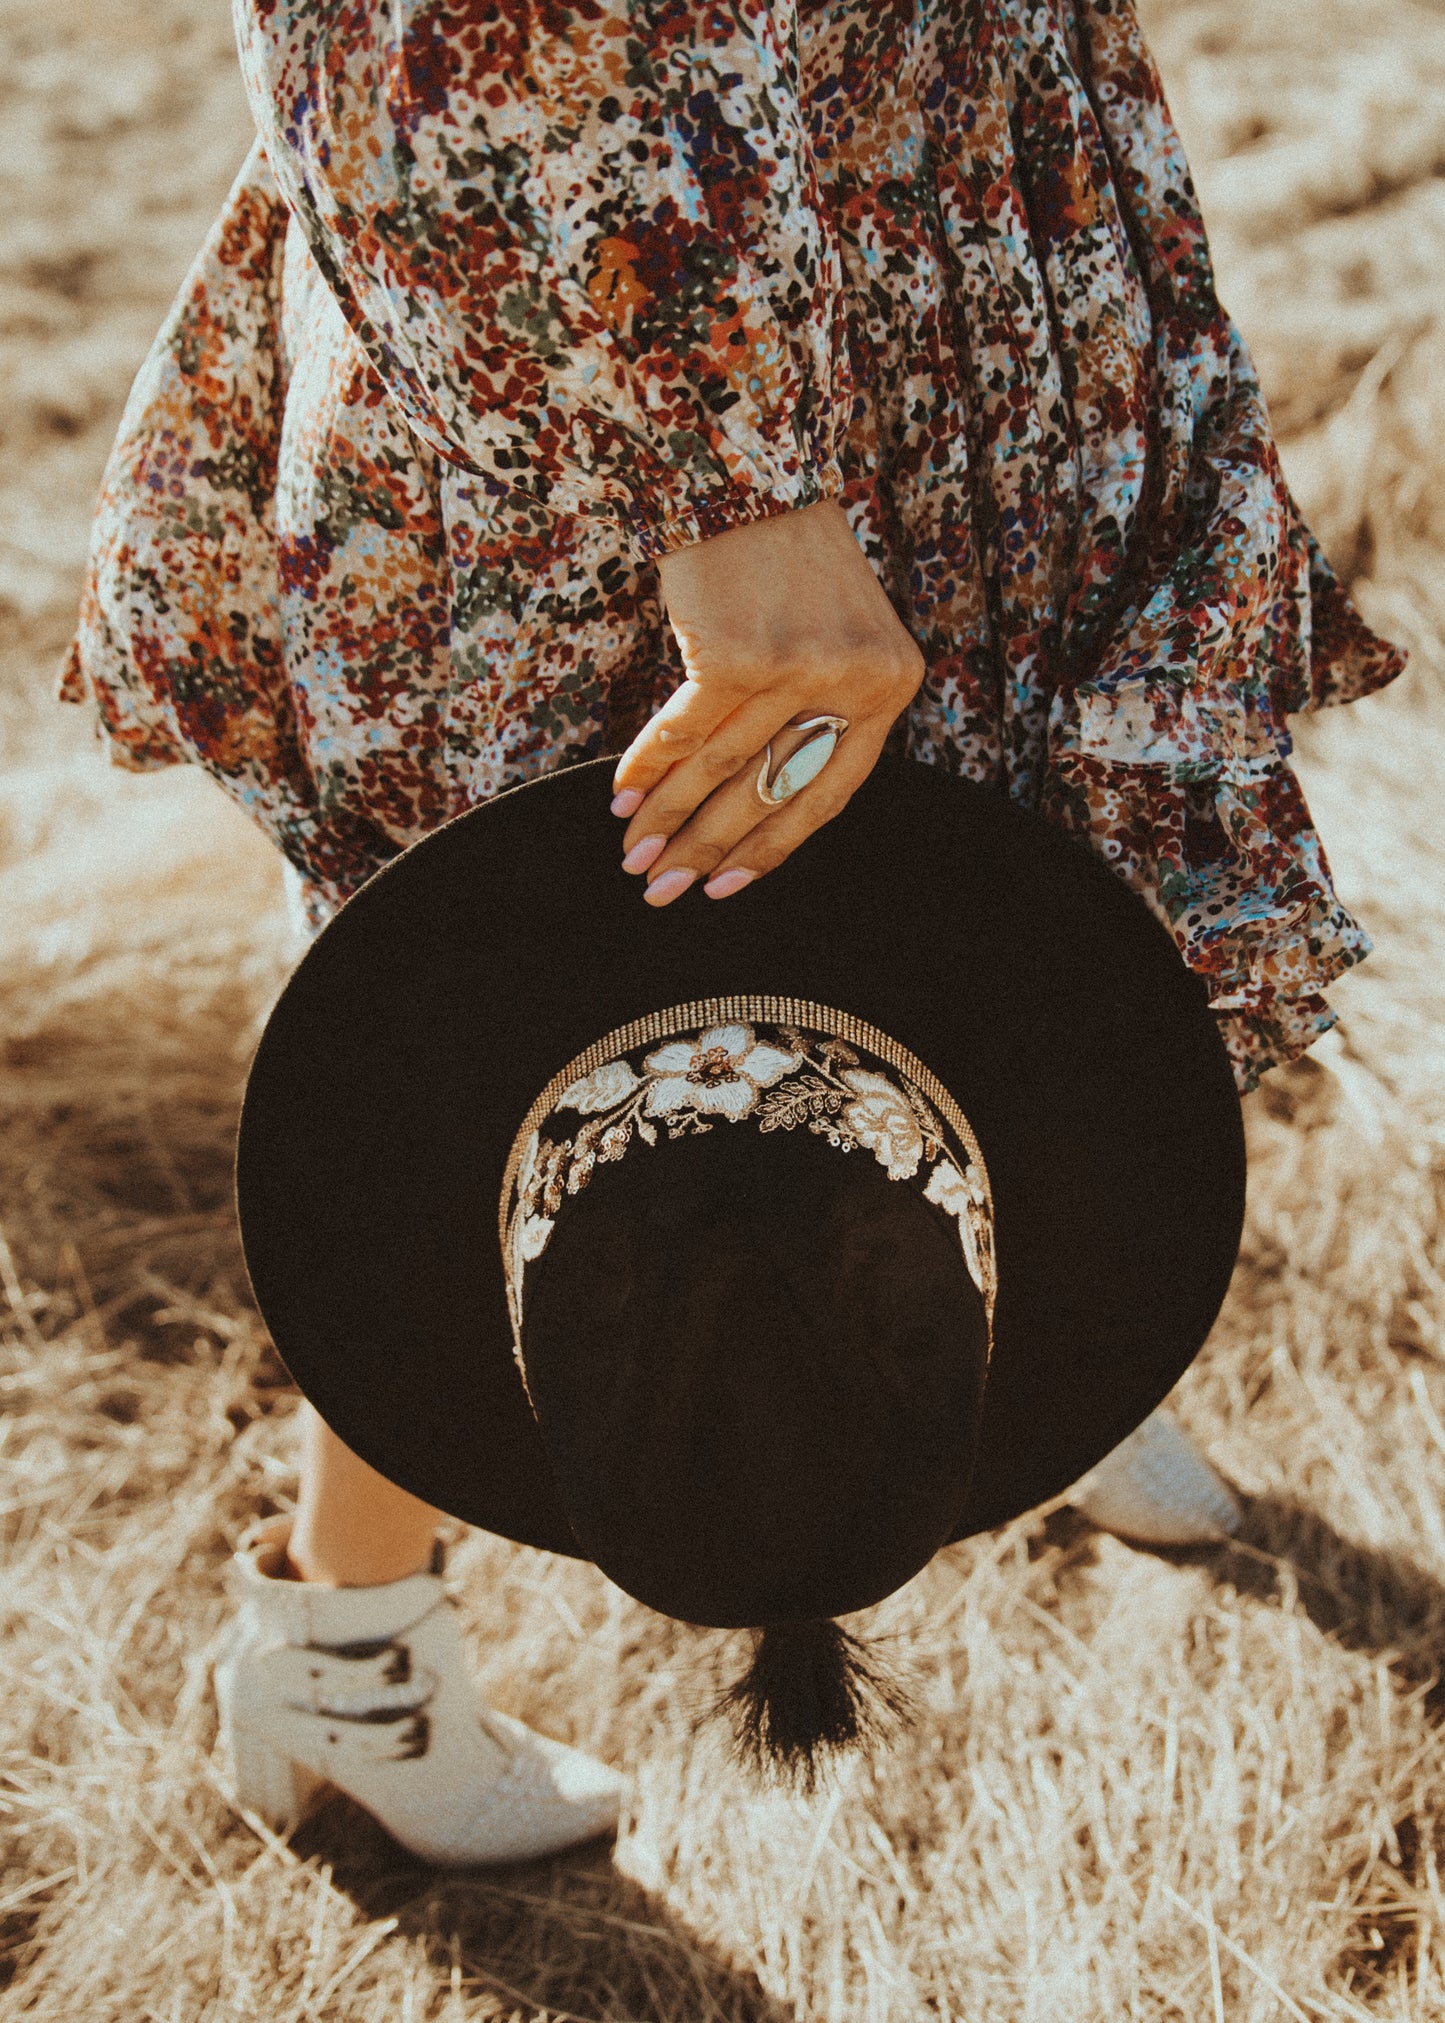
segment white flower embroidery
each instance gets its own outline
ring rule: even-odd
[[[912,1178],[917,1172],[924,1148],[922,1132],[914,1112],[902,1094],[886,1076],[861,1069],[845,1069],[840,1078],[858,1099],[844,1107],[843,1119],[862,1145],[871,1150],[893,1179]]]
[[[756,1040],[750,1026],[735,1024],[707,1029],[696,1041],[680,1040],[666,1043],[645,1058],[645,1068],[653,1079],[644,1104],[649,1116],[666,1116],[690,1110],[737,1120],[751,1112],[760,1091],[800,1067],[802,1056]]]
[[[522,1258],[528,1262],[535,1261],[544,1251],[554,1227],[554,1219],[540,1216],[523,1216],[520,1225],[518,1242]]]
[[[574,1109],[585,1114],[601,1112],[622,1102],[641,1086],[641,1081],[625,1059],[617,1059],[603,1064],[568,1087],[557,1099],[557,1106]]]
[[[932,1168],[925,1190],[925,1198],[941,1207],[956,1218],[970,1276],[981,1293],[987,1296],[991,1274],[990,1265],[985,1262],[979,1238],[982,1231],[986,1243],[986,1198],[981,1180],[972,1164],[962,1174],[950,1160],[942,1159]]]
[[[964,1174],[950,1161],[942,1158],[932,1169],[925,1191],[925,1197],[956,1216],[964,1216],[969,1206],[983,1207],[985,1199],[981,1183],[974,1168],[970,1166]]]

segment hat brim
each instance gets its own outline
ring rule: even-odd
[[[556,771],[463,815],[403,853],[351,900],[309,950],[271,1015],[250,1075],[239,1135],[236,1183],[244,1249],[256,1299],[288,1370],[338,1436],[381,1473],[455,1517],[532,1546],[578,1554],[515,1363],[496,1230],[503,1169],[521,1117],[555,1072],[603,1034],[644,1013],[693,999],[759,992],[842,1007],[892,1035],[930,1067],[970,1117],[987,1161],[995,1203],[1000,1291],[975,1474],[956,1537],[993,1527],[1064,1491],[1159,1404],[1205,1341],[1229,1285],[1243,1221],[1245,1166],[1239,1100],[1203,987],[1148,909],[1086,848],[996,794],[918,763],[883,761],[841,814],[769,877],[719,905],[696,893],[655,911],[618,867],[621,826],[609,813],[611,760]]]

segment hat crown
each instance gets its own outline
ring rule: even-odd
[[[731,997],[666,1008],[605,1037],[557,1073],[524,1119],[507,1171],[500,1218],[518,1358],[577,1538],[618,1583],[652,1605],[696,1622],[748,1623],[860,1609],[918,1571],[956,1522],[968,1487],[995,1295],[991,1198],[981,1150],[963,1112],[923,1064],[892,1038],[833,1008],[790,1000]]]

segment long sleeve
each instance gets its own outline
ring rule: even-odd
[[[746,0],[236,0],[243,70],[272,170],[348,319],[413,428],[447,461],[553,512],[619,518],[643,558],[838,492],[837,439],[847,419],[842,264],[809,151],[793,6]]]

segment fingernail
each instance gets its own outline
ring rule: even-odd
[[[627,789],[617,792],[610,805],[614,816],[625,819],[636,813],[644,798],[644,794],[640,790]]]
[[[661,836],[649,836],[640,840],[625,856],[621,864],[625,873],[639,874],[645,872],[655,861],[665,847],[668,838]]]
[[[664,872],[648,886],[644,895],[648,903],[657,906],[666,904],[675,899],[695,881],[697,875],[694,871],[681,867],[674,867]]]
[[[718,874],[704,885],[703,890],[710,898],[719,899],[731,896],[742,889],[755,878],[756,874],[748,869],[737,867]]]

